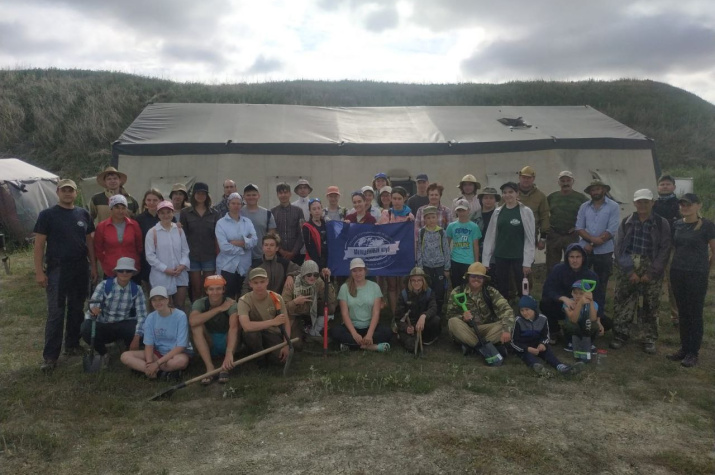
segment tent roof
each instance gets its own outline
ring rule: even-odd
[[[588,106],[435,106],[350,108],[283,105],[160,103],[148,105],[113,145],[113,155],[168,155],[237,153],[256,154],[307,155],[443,155],[572,148],[605,149],[654,149],[652,140]],[[511,127],[499,123],[498,118],[520,118],[532,127]]]
[[[57,175],[42,169],[34,166],[16,158],[7,158],[5,159],[0,159],[0,183],[9,182],[23,182],[41,180],[46,180],[55,181],[59,179]]]

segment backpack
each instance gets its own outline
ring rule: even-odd
[[[265,233],[268,234],[270,230],[270,222],[272,215],[271,211],[267,209],[266,211],[267,213],[267,218],[266,229]]]
[[[418,247],[421,250],[423,250],[424,242],[424,236],[426,232],[426,227],[422,227],[419,232]],[[444,255],[444,250],[443,243],[445,235],[445,230],[440,227],[439,231],[440,237],[440,250]]]
[[[139,286],[131,279],[129,283],[133,304],[129,314],[129,318],[132,319],[136,318],[136,297],[139,291]],[[116,278],[111,277],[105,280],[104,293],[102,301],[102,305],[104,305],[104,302],[111,292]]]

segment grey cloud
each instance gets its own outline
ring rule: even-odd
[[[497,71],[500,75],[513,75],[552,78],[567,76],[611,74],[625,75],[658,74],[684,67],[696,69],[710,66],[715,58],[715,30],[696,23],[691,19],[670,13],[635,20],[627,19],[583,28],[563,34],[554,34],[553,26],[544,26],[531,32],[527,37],[519,40],[502,39],[497,41],[462,62],[462,70],[471,77]]]
[[[252,66],[246,71],[249,74],[264,74],[273,72],[278,71],[283,68],[283,62],[277,59],[273,58],[268,58],[260,54],[256,59]]]
[[[381,32],[388,29],[395,28],[399,22],[399,15],[394,6],[386,6],[388,7],[383,7],[366,15],[363,21],[365,28],[370,31],[377,32]]]
[[[198,45],[194,43],[184,42],[171,42],[162,46],[161,51],[162,55],[171,60],[176,60],[184,62],[199,62],[220,65],[224,63],[225,60],[222,54],[216,52],[216,49],[208,46]]]
[[[56,41],[38,40],[29,34],[26,27],[16,22],[0,22],[0,50],[7,54],[17,57],[18,60],[22,60],[24,55],[35,55],[50,54],[65,50],[68,47],[69,43],[62,41]]]

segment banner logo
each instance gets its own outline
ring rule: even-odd
[[[382,269],[392,265],[398,253],[399,249],[400,241],[392,239],[389,235],[375,231],[369,231],[360,233],[350,239],[347,243],[345,250],[344,259],[362,258],[369,269]]]

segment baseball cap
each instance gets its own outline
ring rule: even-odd
[[[243,192],[244,194],[249,191],[254,191],[259,192],[259,189],[256,184],[250,183],[244,187]]]
[[[172,202],[167,200],[164,200],[159,203],[157,207],[157,211],[158,211],[164,208],[168,208],[174,211],[174,207]]]
[[[159,296],[164,298],[168,298],[168,293],[165,287],[161,286],[157,286],[157,287],[152,288],[150,294],[150,300],[154,297]]]
[[[634,196],[633,201],[646,200],[652,201],[653,199],[653,194],[651,190],[647,189],[638,189],[634,194]]]
[[[268,276],[267,273],[265,269],[261,267],[257,267],[257,268],[252,269],[249,274],[249,281],[251,281],[257,278],[266,278],[267,280]]]
[[[388,186],[384,186],[384,187],[380,189],[380,194],[387,192],[391,194],[393,190],[392,187]]]
[[[378,172],[374,177],[374,179],[382,178],[387,180],[388,178],[386,174],[382,172]]]
[[[423,208],[423,216],[427,216],[429,214],[436,214],[438,211],[437,207],[429,205]]]
[[[196,182],[192,188],[192,192],[195,193],[198,191],[203,191],[208,193],[209,192],[209,188],[207,184],[203,182]]]
[[[350,262],[350,270],[352,270],[356,268],[365,268],[366,266],[362,258],[353,258]]]
[[[428,176],[425,174],[418,174],[416,177],[416,181],[429,181]]]
[[[456,202],[455,207],[455,211],[459,209],[469,210],[470,209],[470,205],[468,201],[464,199],[461,199]]]
[[[694,193],[686,193],[677,201],[681,202],[694,203],[701,203],[701,201],[698,196]]]
[[[520,170],[519,175],[535,177],[535,173],[534,169],[530,166],[525,166]]]
[[[127,207],[127,202],[126,197],[120,194],[110,196],[109,200],[108,205],[109,203],[109,208],[111,209],[117,205],[121,204]]]
[[[565,177],[574,178],[573,172],[566,170],[559,172],[558,178]]]
[[[57,189],[59,189],[65,187],[70,187],[74,189],[75,190],[77,190],[77,186],[75,182],[73,180],[69,179],[63,179],[59,181],[57,185]]]
[[[363,186],[360,191],[363,193],[367,191],[368,191],[374,194],[375,193],[372,187],[368,185],[367,186]]]

